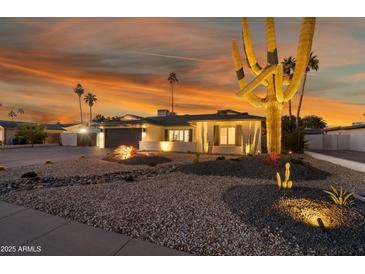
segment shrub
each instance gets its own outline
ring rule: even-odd
[[[284,151],[290,151],[294,152],[301,153],[304,151],[305,143],[304,136],[304,132],[300,127],[299,129],[295,129],[292,131],[283,131],[282,140],[282,146]]]
[[[353,195],[352,193],[348,193],[347,191],[343,191],[342,186],[340,191],[338,191],[335,187],[331,186],[332,191],[325,191],[327,190],[323,191],[328,194],[335,204],[342,206],[351,206],[354,202],[354,201],[350,199]]]
[[[219,156],[215,159],[218,160],[225,160],[225,156],[221,155],[222,156]]]

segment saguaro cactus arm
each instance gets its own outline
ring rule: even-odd
[[[242,63],[237,45],[235,41],[232,41],[232,50],[235,69],[240,89],[243,89],[246,85],[247,87],[247,81],[246,81]],[[265,101],[265,99],[263,98],[258,97],[257,95],[253,93],[248,93],[250,94],[246,94],[246,98],[247,98],[250,104],[256,107],[264,107]]]
[[[304,74],[308,65],[309,58],[311,50],[314,32],[315,26],[315,18],[304,18],[302,23],[300,35],[298,44],[296,61],[296,65],[294,73],[287,90],[284,95],[284,102],[289,101],[295,94],[298,89],[301,82]]]
[[[267,61],[268,65],[277,65],[278,63],[278,55],[276,43],[276,38],[274,20],[273,18],[266,18],[265,21],[266,42],[267,46]]]
[[[245,55],[247,59],[247,63],[250,69],[254,75],[259,75],[262,71],[262,67],[258,64],[253,48],[252,39],[249,26],[248,18],[243,18],[242,20],[243,38],[243,42]]]
[[[275,66],[269,66],[261,73],[252,81],[248,84],[242,89],[237,93],[237,96],[241,96],[247,94],[252,93],[256,88],[270,77],[272,76],[275,71]]]

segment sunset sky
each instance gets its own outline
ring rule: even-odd
[[[71,122],[79,120],[78,100],[72,89],[80,82],[87,91],[96,94],[98,101],[92,112],[110,116],[128,113],[146,116],[155,115],[158,108],[170,108],[170,88],[167,79],[169,72],[175,71],[180,81],[175,91],[175,109],[178,114],[214,112],[218,109],[228,108],[257,115],[264,115],[263,109],[252,108],[244,99],[234,96],[238,89],[231,54],[231,39],[237,39],[241,43],[241,29],[240,18],[38,18],[0,18],[0,25],[0,113],[0,119],[9,119],[7,112],[21,108],[25,109],[24,120],[43,122]],[[309,73],[302,114],[319,114],[331,125],[349,125],[353,122],[365,120],[365,25],[365,18],[318,18],[314,40],[313,50],[320,60],[320,71]],[[300,18],[281,18],[275,20],[280,60],[290,55],[295,56],[300,25]],[[265,41],[263,19],[255,18],[250,20],[256,53],[261,64],[266,64]],[[84,111],[86,116],[89,110],[84,103]],[[298,100],[298,95],[294,100],[294,110]],[[257,92],[263,94],[265,90],[261,88]],[[246,74],[250,75],[246,67]]]

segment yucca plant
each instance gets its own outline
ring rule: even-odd
[[[353,195],[353,193],[348,192],[345,190],[344,192],[341,186],[341,190],[339,191],[334,187],[331,184],[331,187],[332,191],[328,191],[324,190],[324,192],[328,194],[335,204],[342,206],[350,206],[355,202],[351,199],[350,199]]]

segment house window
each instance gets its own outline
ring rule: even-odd
[[[185,142],[189,142],[190,138],[190,131],[188,130],[169,130],[169,141],[176,141]]]
[[[222,127],[220,130],[220,144],[223,145],[235,145],[235,127]]]

